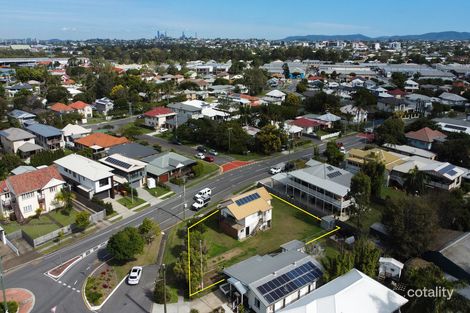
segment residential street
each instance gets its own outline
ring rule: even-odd
[[[83,253],[104,242],[114,233],[126,226],[138,226],[145,217],[153,218],[160,223],[162,230],[167,230],[182,220],[182,194],[177,195],[146,210],[140,212],[126,219],[117,222],[111,226],[85,238],[79,242],[34,261],[6,274],[5,281],[7,288],[20,287],[31,290],[36,295],[36,303],[33,312],[50,312],[53,307],[57,306],[56,313],[75,313],[88,311],[83,301],[81,289],[86,277],[105,255],[104,249],[92,252],[75,265],[57,282],[44,275],[45,272],[59,264],[59,259],[66,260]],[[187,202],[191,201],[193,195],[203,187],[210,187],[213,191],[213,203],[221,200],[230,195],[235,191],[269,175],[268,171],[271,166],[294,159],[300,158],[311,157],[312,149],[308,149],[267,159],[221,174],[187,190]],[[142,288],[152,284],[155,275],[156,267],[145,268],[143,284],[137,287],[123,284],[116,293],[99,312],[149,312],[150,308],[142,305],[152,305],[149,296]],[[354,136],[340,138],[346,149],[365,145],[361,139]],[[186,211],[186,217],[195,214],[191,211]],[[323,151],[326,144],[321,144],[319,149]]]

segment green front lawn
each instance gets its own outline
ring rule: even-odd
[[[146,190],[153,196],[155,197],[159,197],[172,191],[171,190],[169,187],[160,185],[158,185],[154,188],[150,188],[152,189],[147,188]]]
[[[230,153],[224,154],[236,160],[241,161],[254,161],[259,160],[265,158],[269,156],[262,154],[254,152],[251,152],[247,154],[232,154]],[[272,155],[270,157],[272,157],[276,155],[276,153]]]
[[[75,220],[77,212],[78,211],[72,210],[67,214],[62,210],[56,210],[50,213],[49,212],[49,216],[62,225],[65,226],[75,223]]]
[[[119,203],[129,209],[131,209],[140,205],[146,202],[146,201],[142,199],[137,197],[133,197],[133,200],[131,197],[127,196],[117,200]]]
[[[260,231],[254,236],[243,241],[239,241],[227,235],[221,231],[218,222],[218,215],[216,214],[204,222],[209,227],[204,235],[209,247],[208,257],[213,258],[226,253],[232,256],[222,265],[227,266],[257,254],[262,255],[273,252],[279,249],[282,244],[295,239],[305,241],[307,241],[319,236],[325,232],[320,226],[318,221],[312,217],[277,199],[272,200],[273,209],[272,228],[266,231]]]

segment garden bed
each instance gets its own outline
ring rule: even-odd
[[[114,288],[118,285],[119,281],[115,271],[112,266],[108,265],[107,263],[103,263],[88,277],[85,286],[85,292],[86,298],[89,303],[94,306],[99,306],[112,292]]]
[[[48,271],[47,274],[53,278],[56,279],[60,277],[72,266],[82,258],[81,256],[77,256],[71,259],[70,259],[56,267]]]

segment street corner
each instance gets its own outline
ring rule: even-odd
[[[15,301],[18,305],[18,313],[27,313],[31,312],[34,307],[35,301],[35,297],[33,293],[29,290],[22,288],[10,288],[6,289],[5,293],[7,301]],[[4,302],[3,301],[3,294],[0,293],[0,301]]]
[[[233,170],[237,168],[245,166],[254,163],[251,161],[234,161],[224,164],[221,166],[222,172],[223,173]]]

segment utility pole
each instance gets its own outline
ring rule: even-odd
[[[203,275],[204,277],[203,272],[203,263],[202,246],[202,240],[199,240],[200,250],[200,259],[201,275],[201,288],[204,288]]]
[[[164,313],[167,313],[166,300],[166,268],[165,264],[162,264],[163,274],[163,285],[164,301]]]
[[[0,256],[0,280],[3,296],[3,301],[4,311],[5,313],[9,313],[7,303],[5,285],[4,281],[3,264],[3,256]]]
[[[185,220],[185,213],[187,205],[186,202],[186,189],[185,184],[186,186],[186,176],[184,176],[183,179],[183,220]]]
[[[232,128],[230,126],[228,129],[228,151],[230,154],[231,146],[231,132]]]

